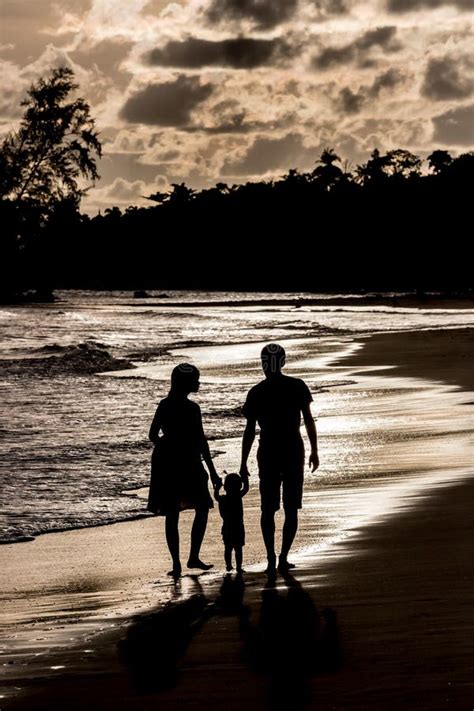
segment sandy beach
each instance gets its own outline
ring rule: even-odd
[[[435,390],[465,408],[466,428],[448,435],[435,465],[436,453],[428,453],[424,471],[412,471],[408,462],[393,481],[394,494],[383,480],[379,489],[380,511],[366,516],[345,538],[319,549],[309,546],[298,554],[295,575],[268,588],[258,565],[264,551],[259,539],[248,553],[249,570],[242,585],[238,580],[224,582],[220,574],[187,577],[173,590],[158,570],[153,579],[152,561],[167,558],[162,533],[150,519],[45,535],[29,543],[2,546],[1,554],[6,576],[2,586],[3,628],[17,638],[18,656],[10,639],[1,709],[82,709],[223,708],[308,707],[318,709],[470,709],[474,698],[471,639],[474,635],[473,578],[472,466],[453,466],[448,453],[462,447],[472,430],[473,379],[471,358],[473,329],[381,334],[355,339],[361,348],[331,364],[346,375],[376,378],[390,383],[402,379],[426,379]],[[256,496],[249,499],[248,528],[257,530],[258,509]],[[311,498],[302,526],[309,525],[312,508],[333,500]],[[374,488],[367,487],[367,502],[374,507]],[[43,666],[30,662],[36,653]],[[161,603],[172,600],[164,612]]]

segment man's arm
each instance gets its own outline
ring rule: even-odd
[[[255,438],[256,420],[252,417],[247,417],[247,424],[244,431],[242,443],[242,448],[240,474],[244,483],[242,490],[244,494],[248,492],[249,488],[249,474],[247,462]]]
[[[304,406],[302,410],[305,426],[311,446],[311,453],[309,459],[309,465],[312,469],[313,473],[319,466],[319,461],[317,439],[317,432],[315,423],[311,411],[310,405],[309,403]]]

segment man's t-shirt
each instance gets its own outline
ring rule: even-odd
[[[295,437],[300,437],[301,412],[313,399],[308,387],[302,379],[282,375],[278,375],[265,379],[249,390],[242,412],[247,419],[255,419],[260,427],[260,445],[267,445],[276,446],[294,441]]]

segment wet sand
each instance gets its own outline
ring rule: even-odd
[[[170,612],[139,616],[132,625],[92,639],[90,653],[83,644],[81,654],[47,653],[56,678],[22,680],[23,694],[3,700],[5,709],[163,709],[186,705],[195,708],[280,707],[295,708],[306,703],[317,709],[470,709],[474,691],[471,679],[473,626],[473,537],[472,508],[474,489],[471,471],[447,471],[411,493],[409,489],[389,516],[379,516],[375,523],[324,550],[300,556],[293,581],[277,579],[277,586],[264,590],[265,576],[253,571],[246,575],[244,592],[238,583],[228,586],[216,601],[222,578],[204,584],[206,576],[184,579]],[[49,535],[35,541],[16,576],[10,579],[10,595],[15,589],[28,608],[28,592],[48,580],[56,582],[44,594],[61,596],[65,619],[77,613],[64,602],[76,591],[67,589],[68,571],[64,570],[64,586],[59,585],[58,560],[71,567],[84,566],[115,579],[113,597],[124,596],[128,613],[140,610],[143,602],[136,585],[137,576],[150,587],[149,577],[151,521],[139,521],[96,529]],[[343,361],[343,365],[366,370],[369,366],[398,365],[397,376],[428,377],[471,391],[472,377],[467,356],[472,350],[472,330],[460,329],[447,332],[426,332],[374,336],[364,341],[364,348]],[[96,619],[100,617],[107,630],[107,613],[99,579],[91,579],[83,591]],[[170,685],[177,667],[177,686],[161,691],[156,687]],[[39,648],[42,641],[31,639],[31,648]],[[261,665],[264,658],[273,660],[269,666]]]
[[[425,378],[434,381],[442,381],[467,391],[474,391],[473,330],[468,327],[442,330],[426,330],[397,333],[382,333],[366,337],[358,337],[357,341],[363,344],[364,348],[339,361],[350,367],[365,366],[394,366],[393,374],[405,377]],[[371,371],[364,370],[366,374]]]

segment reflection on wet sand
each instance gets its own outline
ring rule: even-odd
[[[191,576],[193,584],[189,586],[187,599],[172,602],[157,612],[139,617],[128,629],[125,638],[119,642],[119,658],[126,668],[131,689],[138,696],[153,694],[172,688],[179,682],[180,666],[191,641],[198,631],[203,635],[207,634],[206,626],[214,624],[219,618],[236,619],[234,644],[238,646],[240,660],[253,673],[264,679],[266,702],[271,709],[299,708],[310,702],[313,695],[310,680],[320,674],[336,673],[342,663],[342,653],[335,611],[328,607],[318,610],[310,590],[306,591],[295,575],[287,574],[277,581],[265,580],[263,575],[253,576],[247,592],[244,576],[227,574],[223,578],[217,595],[212,602],[206,598],[198,576]]]
[[[267,678],[266,702],[270,708],[279,709],[299,708],[311,702],[312,694],[310,680],[319,674],[337,671],[342,662],[342,653],[335,611],[330,608],[318,610],[311,595],[294,576],[287,573],[279,584],[269,582],[262,588],[260,605],[254,623],[250,617],[243,627],[244,639],[244,657],[251,669]]]
[[[189,576],[194,583],[188,590],[188,597],[177,601],[172,601],[157,612],[147,614],[137,618],[129,627],[125,637],[119,644],[119,658],[127,669],[132,690],[139,695],[158,692],[172,686],[176,683],[178,663],[184,654],[192,638],[206,617],[206,599],[199,581],[199,576]],[[177,583],[178,589],[181,583]]]

